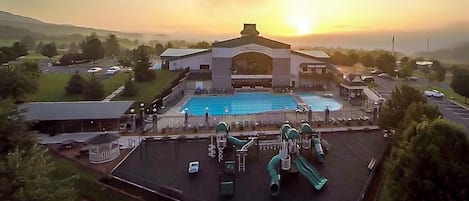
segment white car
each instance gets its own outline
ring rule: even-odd
[[[193,161],[189,163],[188,172],[190,174],[194,174],[198,172],[199,170],[199,161]]]
[[[428,97],[433,97],[434,92],[430,91],[424,91],[424,95]]]
[[[444,94],[436,90],[431,90],[433,91],[424,91],[424,95],[428,97],[431,97],[440,98],[444,97]]]
[[[120,67],[116,66],[113,66],[109,68],[106,72],[107,75],[111,75],[115,74],[120,71]]]
[[[386,79],[389,79],[390,78],[389,74],[386,73],[382,73],[378,75],[378,77]]]
[[[98,73],[102,71],[102,68],[98,67],[93,67],[88,70],[86,71],[89,73]]]
[[[444,97],[444,94],[442,93],[437,90],[432,90],[433,94],[433,97],[440,98]]]

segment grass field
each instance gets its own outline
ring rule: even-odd
[[[172,80],[176,78],[177,74],[176,72],[171,72],[167,70],[157,70],[159,71],[155,71],[156,75],[156,79],[150,82],[136,82],[136,87],[138,91],[138,92],[137,96],[133,97],[123,97],[119,95],[114,98],[113,100],[133,100],[137,102],[143,101],[146,103],[150,103],[152,102],[154,97],[162,91],[165,87],[169,86]]]
[[[78,101],[83,99],[82,95],[67,95],[64,89],[70,79],[70,75],[67,73],[52,73],[50,74],[42,74],[39,80],[39,87],[37,91],[31,95],[26,98],[27,101],[51,101],[55,102],[64,101]],[[128,78],[129,75],[124,73],[119,73],[107,79],[102,82],[104,86],[105,96],[110,94],[119,87],[123,85]],[[84,78],[86,79],[86,75]]]
[[[66,178],[75,175],[79,176],[75,183],[75,187],[78,191],[78,195],[82,200],[84,198],[97,201],[100,200],[125,201],[131,201],[135,200],[120,194],[104,187],[95,182],[98,178],[98,175],[91,171],[87,170],[72,162],[62,158],[56,157],[52,157],[52,161],[55,165],[55,170],[51,172],[50,176],[57,179]]]

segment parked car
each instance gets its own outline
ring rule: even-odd
[[[134,70],[130,67],[123,67],[123,68],[119,70],[122,72],[126,73],[130,73]]]
[[[98,73],[102,71],[102,68],[98,67],[93,67],[88,70],[86,71],[89,73]]]
[[[389,74],[385,73],[382,73],[378,74],[378,77],[386,79],[389,79],[390,78]]]
[[[433,97],[440,98],[444,97],[444,94],[443,93],[438,91],[439,90],[432,90],[433,93]]]
[[[107,75],[111,75],[115,74],[120,71],[120,67],[116,66],[113,66],[109,68],[106,72]]]
[[[413,76],[411,77],[406,77],[406,80],[409,81],[417,82],[418,81],[418,77]]]
[[[375,81],[373,76],[361,76],[361,79],[365,82],[374,82]]]
[[[434,90],[430,91],[424,91],[424,95],[428,97],[432,97],[439,98],[445,97],[443,96],[445,95],[437,90]]]
[[[194,174],[198,172],[199,170],[199,161],[193,161],[189,163],[188,172],[190,174]]]
[[[433,97],[434,92],[430,91],[424,91],[424,95],[427,97]]]

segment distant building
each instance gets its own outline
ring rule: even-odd
[[[172,48],[168,49],[161,54],[163,68],[167,68],[170,70],[180,70],[189,68],[192,73],[207,74],[210,79],[199,80],[194,83],[187,86],[187,88],[212,89],[231,89],[239,87],[258,87],[256,86],[279,88],[296,88],[304,86],[312,85],[316,82],[311,77],[302,75],[318,74],[323,76],[330,72],[335,75],[339,73],[336,67],[330,63],[330,59],[329,55],[322,51],[303,51],[291,50],[291,46],[287,44],[260,36],[255,24],[244,24],[244,28],[241,32],[241,37],[236,38],[214,43],[211,49],[178,49]],[[207,76],[200,76],[206,78]]]

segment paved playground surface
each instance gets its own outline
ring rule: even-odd
[[[326,186],[320,191],[316,191],[304,176],[298,173],[283,177],[280,186],[280,195],[272,199],[269,190],[270,178],[267,171],[267,162],[279,151],[264,147],[257,152],[256,146],[252,146],[248,152],[246,172],[242,173],[236,172],[235,179],[235,193],[231,200],[328,200],[343,201],[356,200],[360,193],[370,172],[367,168],[368,162],[373,158],[378,158],[384,150],[385,140],[381,132],[376,131],[370,132],[356,132],[326,133],[321,136],[330,143],[331,149],[326,156],[324,164],[316,163],[314,154],[310,151],[302,151],[303,155],[318,170],[320,174],[328,179]],[[219,174],[222,170],[216,159],[208,157],[208,147],[209,141],[205,139],[181,141],[158,141],[146,142],[134,150],[122,164],[114,171],[112,175],[150,189],[160,191],[178,196],[186,200],[202,200],[209,201],[222,200],[218,194]],[[195,175],[187,174],[188,163],[195,160],[200,161],[200,172]],[[227,153],[227,157],[235,159],[233,153]]]

